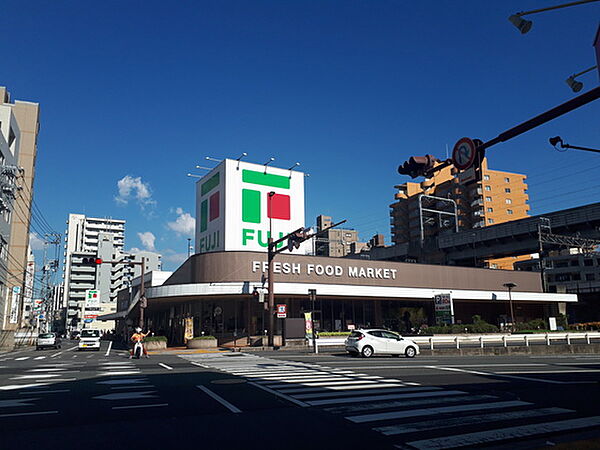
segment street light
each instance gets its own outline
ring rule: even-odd
[[[508,283],[504,283],[503,286],[507,288],[508,290],[511,319],[512,329],[514,332],[514,326],[515,322],[514,315],[511,292],[513,288],[517,286],[515,283],[509,282]]]
[[[556,136],[549,139],[549,143],[554,146],[557,151],[562,152],[566,151],[566,149],[574,149],[600,153],[600,149],[595,149],[586,147],[569,145],[569,144],[563,142],[562,138],[560,136]],[[559,143],[564,150],[560,150],[557,146]]]
[[[583,87],[584,86],[582,82],[576,80],[576,78],[597,68],[598,66],[596,65],[576,74],[574,74],[567,78],[565,81],[567,84],[572,90],[574,93],[581,91]]]
[[[527,33],[531,29],[532,25],[532,21],[527,20],[522,18],[522,16],[546,11],[564,8],[581,4],[589,3],[598,1],[600,0],[580,0],[564,4],[528,11],[521,12],[511,15],[508,20],[523,34]]]

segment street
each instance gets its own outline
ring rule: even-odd
[[[599,391],[600,355],[580,355],[475,357],[353,358],[341,353],[316,355],[286,352],[241,353],[221,352],[213,353],[171,352],[152,354],[149,359],[129,360],[125,351],[110,349],[104,340],[100,352],[77,352],[75,341],[66,341],[61,350],[24,350],[0,355],[0,425],[3,448],[100,448],[200,446],[204,448],[242,448],[257,449],[282,448],[399,448],[414,449],[470,447],[483,448],[539,448],[600,437]]]

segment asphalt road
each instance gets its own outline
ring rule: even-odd
[[[576,449],[600,437],[600,355],[535,357],[418,357],[414,359],[385,357],[364,359],[338,354],[307,355],[288,352],[159,354],[140,360],[129,360],[124,350],[109,350],[105,341],[100,352],[77,352],[74,342],[64,343],[62,350],[24,351],[0,354],[0,447],[4,448],[149,448],[201,447],[205,449],[230,449],[441,448],[548,448],[564,442]]]

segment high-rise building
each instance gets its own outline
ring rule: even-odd
[[[429,178],[420,183],[409,182],[395,186],[398,190],[395,196],[396,202],[390,205],[392,226],[391,231],[393,244],[401,244],[420,241],[439,234],[487,226],[527,217],[529,212],[526,175],[488,169],[487,159],[483,159],[481,166],[481,181],[470,180],[451,166],[442,169]],[[484,261],[476,261],[475,265],[484,265],[492,268],[513,269],[513,262],[530,257],[524,256]]]
[[[106,322],[99,324],[94,321],[94,316],[108,314],[116,310],[117,292],[126,287],[132,278],[141,274],[141,265],[131,265],[126,263],[138,261],[145,257],[146,271],[161,270],[161,256],[152,252],[140,252],[133,254],[124,252],[125,220],[87,217],[81,214],[70,214],[67,224],[63,278],[64,278],[63,305],[66,309],[66,321],[68,329],[81,329],[85,323],[90,327],[109,329],[115,324]],[[86,291],[98,290],[99,306],[86,306]],[[97,259],[117,263],[115,264],[91,264],[87,261]]]
[[[358,231],[351,229],[335,228],[331,228],[315,239],[315,255],[321,256],[338,257],[343,257],[351,253],[358,253],[368,245],[359,241]],[[317,218],[317,233],[333,225],[332,217],[328,216],[320,215]]]
[[[0,348],[12,348],[14,341],[14,333],[19,326],[22,307],[22,296],[24,288],[27,264],[33,185],[39,126],[39,104],[21,101],[10,102],[10,96],[5,87],[0,87],[0,182],[2,186],[0,190]]]

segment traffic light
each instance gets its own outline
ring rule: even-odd
[[[403,175],[408,175],[412,178],[416,178],[420,176],[426,176],[427,172],[433,169],[436,162],[440,161],[432,155],[426,155],[424,156],[412,156],[400,166],[398,168],[398,172]]]
[[[308,239],[312,236],[309,229],[304,229],[304,230],[293,233],[289,236],[288,240],[287,249],[291,252],[294,248],[297,249],[299,248],[301,243]]]
[[[99,265],[103,263],[103,261],[101,258],[89,257],[86,257],[82,258],[82,265],[89,266],[94,266]]]

